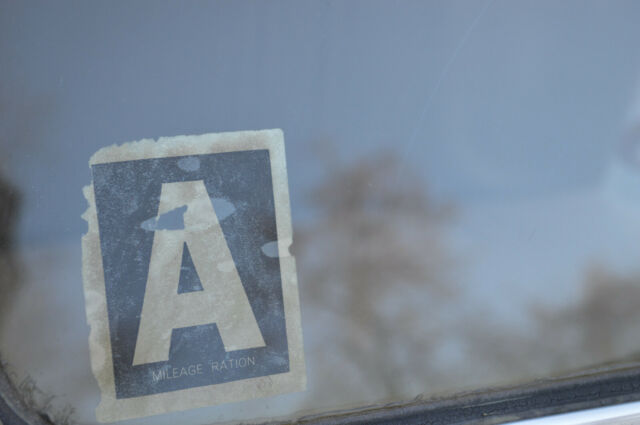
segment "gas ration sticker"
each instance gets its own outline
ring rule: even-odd
[[[262,130],[143,140],[100,149],[89,160],[93,183],[83,189],[89,206],[83,216],[88,223],[88,231],[82,238],[84,288],[87,316],[91,329],[89,339],[92,369],[102,393],[95,415],[101,423],[305,390],[306,383],[295,259],[289,254],[292,234],[283,134],[281,130]]]

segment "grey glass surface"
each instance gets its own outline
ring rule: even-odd
[[[99,392],[90,368],[82,285],[80,239],[86,228],[82,187],[92,181],[87,159],[99,148],[142,138],[279,127],[284,130],[309,383],[305,392],[137,420],[128,423],[189,424],[282,417],[528,381],[605,363],[636,361],[640,346],[640,248],[640,3],[632,1],[488,1],[118,2],[0,2],[0,172],[21,199],[13,247],[2,252],[0,353],[14,380],[36,408],[47,411],[58,422],[94,423]]]

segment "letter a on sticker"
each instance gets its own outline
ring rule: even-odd
[[[265,343],[250,305],[203,180],[162,183],[158,217],[186,205],[183,217],[184,225],[182,229],[164,230],[155,230],[143,304],[133,361],[133,365],[137,365],[168,360],[173,329],[216,323],[226,351],[262,347]],[[184,247],[187,247],[203,290],[191,292],[178,292]]]

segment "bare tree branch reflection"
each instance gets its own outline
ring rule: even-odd
[[[585,291],[575,304],[560,310],[538,310],[539,339],[548,351],[546,355],[551,363],[550,368],[556,372],[616,361],[640,361],[640,352],[637,347],[640,336],[640,311],[637,304],[640,300],[640,274],[619,274],[600,266],[594,266],[588,271],[584,285]]]
[[[451,263],[443,237],[443,227],[452,214],[452,208],[432,202],[418,178],[409,178],[400,184],[395,184],[399,163],[391,153],[382,153],[351,164],[343,164],[329,155],[326,166],[327,179],[314,189],[309,202],[318,214],[315,222],[297,233],[298,253],[305,289],[303,303],[332,311],[345,319],[349,328],[338,332],[337,348],[353,367],[358,368],[371,386],[383,389],[389,397],[408,396],[407,380],[424,380],[435,372],[424,361],[432,347],[439,331],[436,323],[430,326],[422,320],[426,310],[439,310],[443,300],[454,293],[448,274]]]
[[[491,385],[513,384],[595,366],[618,359],[634,358],[640,333],[640,312],[635,305],[640,298],[640,277],[632,275],[623,276],[601,268],[594,268],[586,274],[584,294],[573,303],[541,308],[533,300],[516,306],[529,314],[529,324],[513,323],[465,295],[455,272],[461,265],[448,243],[450,225],[455,214],[451,207],[434,201],[419,178],[404,171],[397,173],[399,165],[393,154],[384,152],[349,163],[340,162],[334,153],[325,154],[326,178],[312,190],[309,201],[315,217],[295,234],[305,316],[338,318],[328,326],[326,344],[315,344],[310,355],[310,364],[322,371],[321,392],[340,392],[338,380],[356,370],[364,388],[376,388],[375,397],[398,400],[421,392],[428,396]],[[340,393],[345,405],[363,401],[345,389]],[[391,177],[400,174],[410,176],[395,186]],[[339,364],[342,372],[332,376],[332,364]]]

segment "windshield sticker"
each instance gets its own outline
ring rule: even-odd
[[[103,395],[96,412],[98,420],[106,422],[305,390],[306,384],[295,261],[289,252],[292,236],[283,134],[278,129],[144,140],[101,149],[89,159],[93,183],[83,189],[89,206],[83,216],[89,228],[82,240],[84,284],[92,368]]]

